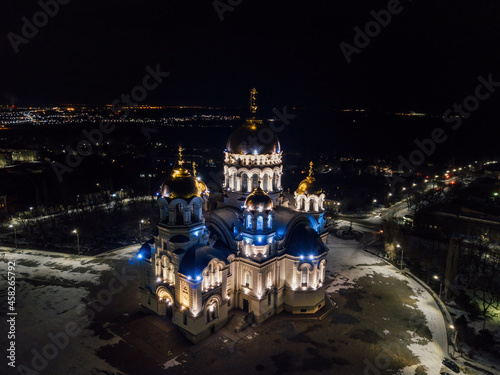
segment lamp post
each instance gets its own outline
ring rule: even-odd
[[[75,233],[77,237],[77,250],[79,256],[80,254],[80,246],[79,237],[79,233],[77,229],[75,229],[74,228],[73,233]]]
[[[434,279],[437,280],[441,281],[440,282],[439,295],[440,299],[441,298],[442,286],[442,282],[439,277],[440,276],[434,275]]]
[[[144,220],[141,220],[139,223],[140,233],[139,238],[139,242],[143,241],[142,240],[142,225],[144,222]]]
[[[400,268],[402,271],[403,267],[403,263],[404,251],[402,247],[399,245],[401,244],[397,244],[397,248],[401,248],[401,258]]]
[[[17,228],[12,224],[8,226],[10,227],[8,228],[13,228],[14,232],[15,242],[15,246],[16,250],[18,248],[17,241]]]

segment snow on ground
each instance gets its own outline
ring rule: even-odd
[[[127,260],[133,258],[135,258],[135,256],[138,252],[140,250],[141,244],[132,244],[134,245],[129,245],[124,247],[98,255],[96,258],[105,258],[108,260]]]
[[[15,261],[15,271],[19,280],[23,275],[29,279],[46,279],[52,277],[64,282],[68,281],[73,283],[88,282],[98,284],[102,272],[112,268],[103,262],[96,262],[94,257],[63,254],[54,252],[50,252],[31,250],[10,250],[5,253],[4,261]],[[6,249],[0,248],[1,251]]]
[[[438,374],[441,368],[441,362],[447,352],[447,337],[445,321],[438,306],[431,295],[417,282],[407,277],[394,267],[383,260],[362,250],[361,245],[354,241],[345,241],[329,235],[328,242],[329,250],[327,268],[334,275],[342,275],[327,288],[327,293],[333,293],[339,290],[353,287],[359,278],[376,274],[386,279],[387,285],[394,285],[393,279],[404,280],[413,291],[413,299],[418,309],[424,314],[427,326],[432,334],[433,341],[423,343],[419,341],[407,346],[431,374]],[[414,374],[416,366],[404,368],[403,374]]]
[[[182,363],[176,360],[181,356],[186,354],[181,354],[171,359],[163,364],[163,368],[166,369],[179,365],[183,364]],[[185,362],[184,360],[183,362]]]
[[[16,285],[16,358],[16,366],[23,365],[33,370],[33,359],[38,353],[44,356],[46,361],[41,370],[39,374],[72,374],[77,375],[100,374],[122,374],[98,357],[97,353],[102,347],[117,344],[121,340],[109,331],[107,337],[102,340],[91,328],[92,320],[83,313],[85,306],[84,298],[93,299],[85,283],[98,284],[102,274],[113,269],[106,258],[67,255],[58,253],[27,250],[6,251],[0,248],[0,267],[5,270],[7,262],[15,261]],[[54,346],[54,336],[63,337],[68,326],[73,327],[76,336],[68,337],[67,343],[58,348],[56,354],[50,351]],[[127,259],[131,249],[123,249],[114,253],[114,258]],[[6,337],[0,337],[1,347],[6,347]],[[6,291],[0,291],[3,297]],[[5,303],[6,297],[0,303]],[[1,306],[3,311],[6,306]]]

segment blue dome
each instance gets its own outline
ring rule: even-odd
[[[226,250],[223,250],[208,246],[200,245],[195,245],[189,249],[183,257],[179,268],[179,272],[187,276],[195,277],[201,274],[204,269],[212,259],[218,259],[228,264],[227,257],[232,253]]]
[[[309,256],[311,255],[316,256],[328,251],[328,249],[317,232],[309,225],[299,225],[293,229],[287,242],[287,249],[286,253],[295,256]]]

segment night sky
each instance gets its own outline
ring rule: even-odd
[[[171,75],[155,90],[149,93],[146,102],[170,105],[181,104],[243,106],[248,102],[248,92],[253,86],[258,87],[260,104],[271,107],[285,105],[336,108],[354,107],[395,110],[442,111],[474,92],[478,76],[492,73],[500,82],[500,3],[496,1],[401,1],[402,11],[391,19],[360,53],[352,55],[352,62],[348,64],[339,46],[342,41],[354,45],[354,26],[363,28],[373,18],[369,11],[387,9],[388,1],[292,1],[244,0],[231,11],[224,12],[222,23],[212,1],[94,0],[69,0],[27,44],[20,44],[17,55],[7,37],[9,31],[22,36],[23,16],[31,20],[40,7],[35,1],[3,0],[0,18],[0,48],[2,56],[0,63],[0,104],[109,103],[141,82],[147,66],[159,66]],[[482,104],[480,110],[493,120],[493,110],[499,107],[500,97],[498,93]]]

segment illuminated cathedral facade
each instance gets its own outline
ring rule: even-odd
[[[282,152],[278,137],[256,116],[255,88],[250,99],[251,116],[229,136],[224,153],[223,202],[216,209],[207,210],[207,203],[210,193],[206,186],[196,175],[196,170],[187,170],[180,148],[178,160],[169,176],[160,187],[158,202],[160,222],[154,240],[144,244],[137,255],[140,260],[140,293],[142,306],[160,315],[167,315],[191,341],[197,342],[224,326],[232,309],[239,309],[252,314],[257,324],[284,310],[294,314],[312,314],[325,305],[324,284],[327,252],[323,202],[325,197],[313,174],[312,164],[307,178],[300,183],[294,195],[294,202],[288,202],[283,195],[281,179],[283,173]],[[265,143],[254,142],[260,137]]]

